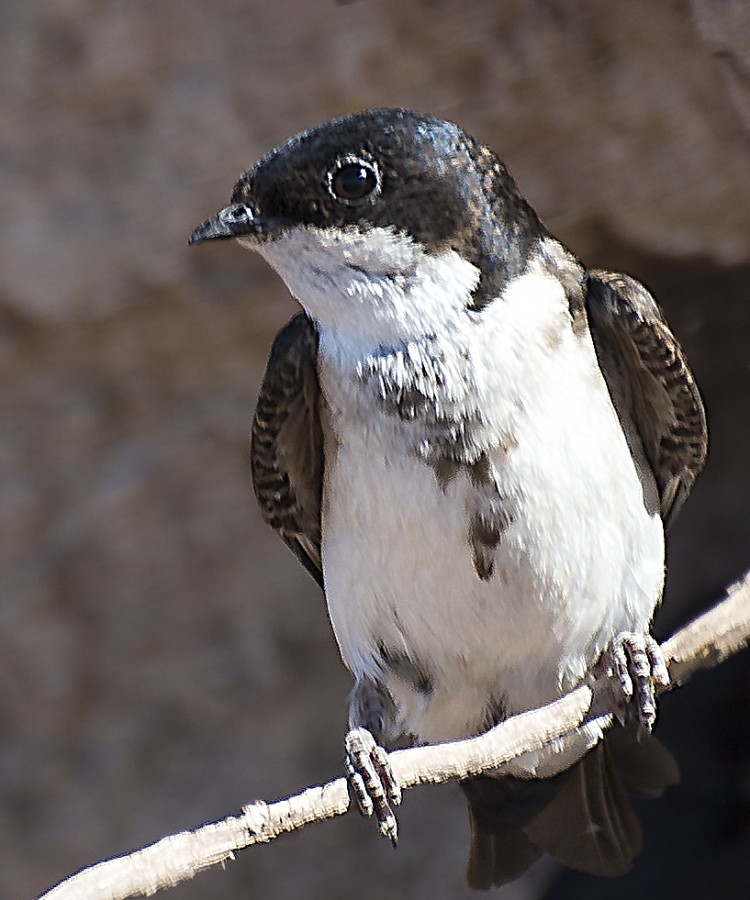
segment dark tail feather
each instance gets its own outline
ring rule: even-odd
[[[472,888],[485,890],[515,880],[541,856],[543,850],[534,845],[524,832],[525,826],[547,806],[569,776],[566,772],[547,780],[528,780],[511,777],[494,778],[489,776],[480,776],[463,781],[460,786],[468,798],[471,836],[470,852],[467,870],[467,881]]]
[[[467,875],[471,888],[486,889],[506,883],[518,877],[545,851],[564,865],[593,875],[616,876],[628,871],[641,846],[641,827],[624,790],[643,796],[657,796],[669,785],[677,782],[677,766],[668,750],[653,738],[638,744],[629,729],[615,729],[569,771],[548,780],[523,780],[509,777],[495,778],[484,776],[467,780],[461,785],[469,801],[471,844]]]
[[[558,794],[549,805],[525,830],[531,841],[568,867],[598,876],[618,876],[628,871],[641,847],[641,830],[639,822],[609,759],[604,744],[599,743],[571,772],[571,776]]]
[[[471,840],[469,858],[467,866],[467,880],[470,887],[477,890],[486,890],[513,881],[522,875],[541,855],[542,851],[533,845],[522,831],[511,833],[499,834],[488,831],[479,824],[473,807],[469,803],[469,816]]]
[[[678,765],[672,754],[662,742],[652,735],[645,740],[638,740],[638,724],[634,721],[623,728],[612,728],[606,737],[606,747],[622,786],[628,794],[640,797],[653,798],[661,796],[668,787],[676,785],[680,779]]]

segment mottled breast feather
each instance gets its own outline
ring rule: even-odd
[[[705,462],[708,439],[704,407],[698,388],[683,351],[671,332],[656,301],[643,285],[627,275],[592,269],[589,273],[586,306],[592,335],[600,365],[619,416],[627,415],[640,436],[646,458],[653,471],[659,491],[662,517],[666,528],[670,526],[690,492]]]
[[[251,444],[251,467],[255,493],[264,519],[283,539],[322,588],[323,584],[321,557],[321,503],[324,461],[323,442],[320,420],[320,390],[317,372],[318,335],[315,327],[303,312],[292,319],[276,337],[258,399],[252,427]]]

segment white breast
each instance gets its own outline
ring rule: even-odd
[[[518,511],[496,550],[494,576],[481,582],[474,568],[468,540],[468,507],[473,486],[464,472],[441,488],[432,470],[414,454],[414,436],[407,425],[378,407],[355,377],[356,361],[345,357],[331,332],[322,333],[322,386],[332,410],[335,440],[328,444],[322,548],[325,583],[331,621],[345,662],[355,675],[377,675],[379,645],[415,660],[433,682],[430,695],[420,694],[408,680],[394,676],[388,684],[401,710],[404,727],[426,742],[465,736],[486,725],[488,706],[499,703],[509,714],[548,701],[581,678],[618,631],[645,629],[661,593],[663,574],[663,537],[653,482],[646,512],[643,489],[587,337],[580,340],[566,327],[556,348],[550,349],[568,308],[557,282],[530,275],[484,313],[484,322],[472,330],[467,346],[487,415],[501,431],[515,435],[515,446],[506,453],[498,448],[494,458],[502,494],[513,497]]]
[[[564,290],[539,262],[479,314],[466,315],[466,301],[479,272],[452,252],[428,257],[407,239],[386,230],[333,238],[308,228],[261,249],[319,325],[319,371],[333,426],[327,440],[322,527],[322,557],[329,614],[345,663],[356,676],[383,677],[399,709],[403,728],[426,742],[467,736],[485,727],[494,707],[511,713],[547,702],[582,678],[612,638],[623,630],[644,631],[662,591],[664,547],[655,483],[642,459],[634,464],[597,363],[589,335],[574,336]],[[499,493],[513,501],[514,515],[494,553],[494,576],[483,582],[475,572],[469,541],[469,518],[477,490],[464,470],[443,486],[417,451],[430,437],[420,421],[406,422],[384,408],[360,374],[376,366],[384,347],[400,345],[420,354],[427,334],[440,358],[447,408],[469,390],[487,433],[498,436],[490,454]],[[398,665],[384,672],[382,650],[393,658],[401,655],[429,680],[430,691],[420,690]],[[381,268],[372,271],[372,254]]]

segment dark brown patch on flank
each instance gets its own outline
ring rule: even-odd
[[[434,684],[432,678],[423,664],[401,651],[388,647],[381,640],[378,644],[378,650],[383,666],[391,673],[401,680],[411,685],[418,693],[429,696],[434,692]]]
[[[481,580],[486,581],[490,579],[494,572],[494,555],[504,533],[513,520],[514,516],[512,509],[498,495],[488,508],[472,514],[469,525],[469,541],[471,548],[474,568]]]

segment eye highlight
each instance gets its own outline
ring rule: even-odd
[[[348,157],[338,161],[335,167],[328,174],[328,189],[335,199],[348,203],[355,203],[368,197],[380,187],[380,180],[378,171],[373,163],[353,157]]]

